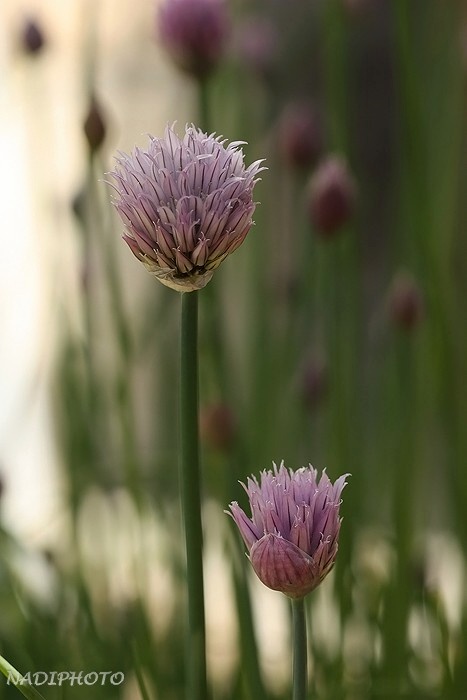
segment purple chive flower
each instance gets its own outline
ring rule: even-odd
[[[265,585],[274,590],[280,591],[292,598],[301,598],[317,587],[333,567],[338,549],[338,539],[341,521],[339,514],[341,492],[346,484],[347,474],[339,477],[333,485],[325,472],[317,480],[317,471],[310,466],[295,471],[287,470],[283,463],[278,467],[273,462],[273,470],[262,471],[259,484],[255,477],[248,478],[247,485],[242,484],[248,494],[252,515],[250,519],[236,502],[230,503],[230,512],[226,511],[235,521],[249,551],[249,557],[256,574]]]
[[[203,287],[210,281],[214,271],[226,257],[240,246],[250,229],[255,205],[252,194],[263,161],[257,161],[245,168],[241,146],[244,142],[227,143],[220,136],[208,135],[193,126],[188,126],[183,140],[168,126],[162,139],[151,137],[147,150],[135,148],[131,155],[120,154],[114,171],[110,173],[116,184],[112,185],[117,193],[113,202],[126,227],[124,239],[138,260],[165,285],[182,292],[194,291]]]
[[[224,0],[164,0],[159,11],[158,20],[158,28],[161,41],[167,51],[179,68],[198,78],[204,78],[216,68],[224,52],[230,31],[230,23]]]

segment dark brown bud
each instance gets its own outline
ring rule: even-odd
[[[44,46],[45,42],[44,36],[41,28],[37,21],[31,18],[26,20],[22,29],[21,42],[24,51],[28,54],[35,55],[41,52]]]
[[[297,103],[286,107],[280,119],[278,131],[278,144],[282,158],[289,165],[296,168],[306,168],[311,166],[316,160],[322,148],[322,131],[316,114],[310,106]]]
[[[222,451],[227,451],[231,446],[235,437],[236,430],[234,418],[230,409],[227,405],[221,403],[203,407],[200,412],[200,431],[201,439],[206,445],[212,449]]]
[[[356,196],[356,186],[352,176],[349,171],[346,163],[340,156],[329,156],[317,168],[310,181],[308,202],[310,218],[317,234],[325,238],[330,237],[349,221],[353,214]]]
[[[422,318],[424,310],[424,305],[423,296],[417,281],[409,272],[401,271],[395,275],[389,291],[388,302],[389,314],[394,325],[399,328],[405,331],[410,331],[418,325]]]
[[[96,153],[101,147],[105,139],[106,133],[106,129],[100,106],[98,102],[94,96],[92,96],[90,102],[89,109],[83,125],[84,132],[89,148],[92,153]]]
[[[302,389],[304,401],[310,410],[314,410],[323,399],[328,389],[329,383],[328,370],[327,365],[324,359],[318,356],[314,356],[309,359],[304,369],[302,380]]]

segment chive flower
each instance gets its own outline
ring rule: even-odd
[[[263,161],[257,161],[245,168],[241,141],[228,144],[221,136],[209,135],[189,125],[182,140],[171,127],[167,127],[163,138],[151,137],[146,151],[136,147],[130,155],[119,154],[116,167],[109,175],[113,178],[115,194],[113,202],[125,225],[126,231],[123,237],[133,253],[160,282],[180,292],[187,292],[201,289],[211,280],[214,271],[226,257],[241,245],[252,225],[252,218],[256,204],[251,196]]]
[[[250,519],[235,501],[231,503],[227,512],[234,520],[238,527],[249,552],[249,558],[256,574],[267,587],[281,592],[293,599],[301,598],[317,587],[334,566],[338,548],[338,540],[341,522],[339,514],[341,492],[346,484],[347,473],[340,477],[332,484],[324,470],[319,480],[316,471],[311,465],[294,471],[286,469],[282,461],[280,467],[273,463],[273,470],[262,471],[259,484],[255,477],[248,478],[247,485],[242,484],[249,498],[251,513]]]

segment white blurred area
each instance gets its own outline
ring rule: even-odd
[[[91,45],[95,47],[95,86],[109,124],[107,148],[109,155],[118,148],[129,148],[146,140],[145,133],[159,133],[167,121],[189,117],[190,88],[160,54],[154,36],[155,3],[151,0],[136,3],[131,0],[2,0],[0,7],[0,141],[3,163],[0,175],[2,196],[2,253],[0,261],[0,473],[5,486],[1,510],[4,524],[32,547],[52,544],[64,529],[59,460],[54,445],[50,400],[50,383],[60,315],[72,313],[79,283],[79,240],[69,205],[84,179],[86,150],[81,128],[87,110],[86,65],[83,59]],[[35,18],[43,30],[46,43],[39,55],[27,56],[21,51],[20,36],[26,19]],[[134,263],[125,256],[122,260],[132,275]]]

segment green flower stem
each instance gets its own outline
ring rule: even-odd
[[[198,292],[182,293],[181,304],[181,366],[180,421],[181,439],[180,484],[182,513],[185,532],[188,604],[187,667],[187,700],[206,700],[207,694],[204,598],[202,552],[203,545],[201,513],[198,420],[198,349],[197,336],[198,314]]]
[[[25,679],[4,657],[0,656],[0,671],[24,696],[30,700],[44,700],[44,697],[32,686]]]
[[[306,700],[307,696],[307,640],[304,598],[296,600],[292,600],[293,629],[293,700]]]

